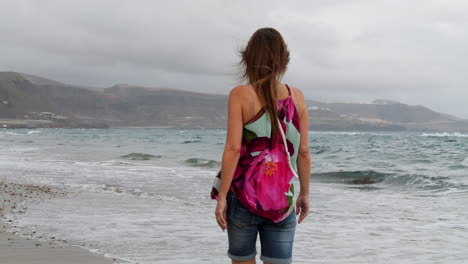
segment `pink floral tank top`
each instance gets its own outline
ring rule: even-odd
[[[271,138],[271,124],[268,112],[263,108],[249,121],[243,126],[243,135],[239,161],[235,171],[230,189],[247,209],[253,213],[278,222],[287,217],[293,210],[295,206],[294,184],[295,176],[291,170],[295,170],[297,175],[297,152],[300,140],[300,131],[298,111],[292,99],[290,88],[287,84],[288,96],[277,101],[277,106],[280,122],[285,135],[290,158],[291,168],[288,162],[283,140],[278,130],[278,138],[275,143]]]

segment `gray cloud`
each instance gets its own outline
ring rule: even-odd
[[[239,59],[236,52],[258,27],[273,26],[282,33],[291,51],[291,63],[284,80],[302,89],[309,99],[324,100],[369,101],[378,98],[392,99],[411,104],[421,104],[437,110],[468,118],[467,100],[468,96],[468,62],[463,59],[468,57],[468,1],[422,0],[418,1],[388,0],[377,1],[369,0],[267,1],[149,1],[34,1],[4,1],[0,3],[0,49],[1,53],[0,70],[11,70],[30,73],[68,83],[107,87],[119,83],[178,88],[227,94],[230,88],[237,84],[236,65]]]

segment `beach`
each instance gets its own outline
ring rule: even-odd
[[[13,213],[18,214],[25,213],[29,204],[40,202],[44,200],[65,195],[61,190],[45,186],[26,184],[20,184],[4,181],[0,181],[0,197],[1,201],[0,214],[0,247],[1,264],[22,264],[26,263],[43,264],[83,263],[92,264],[121,263],[125,263],[124,261],[114,258],[108,258],[79,247],[66,244],[66,241],[56,240],[55,237],[44,237],[40,239],[33,239],[30,233],[31,237],[15,234],[15,232],[10,231],[11,227],[9,222],[13,220],[2,220],[5,214]]]
[[[229,263],[226,253],[228,248],[227,234],[218,227],[213,213],[217,203],[210,198],[211,184],[220,167],[220,157],[224,147],[226,130],[121,129],[18,129],[0,130],[0,193],[2,216],[9,234],[1,234],[0,263],[112,263],[114,257],[131,263],[154,264]],[[310,191],[311,209],[308,216],[297,228],[292,262],[296,264],[375,263],[427,264],[438,263],[464,264],[468,258],[468,232],[466,202],[468,195],[468,135],[460,133],[398,132],[324,132],[310,131],[309,137],[310,150],[313,158]],[[260,257],[261,245],[257,239],[257,262]]]

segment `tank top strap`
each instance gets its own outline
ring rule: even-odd
[[[285,84],[288,90],[288,95],[291,95],[291,91],[289,86],[286,84]]]

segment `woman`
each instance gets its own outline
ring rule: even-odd
[[[297,223],[301,223],[308,214],[309,208],[309,191],[310,157],[308,142],[308,113],[303,93],[297,88],[289,86],[280,82],[289,62],[289,51],[280,33],[272,28],[261,28],[252,35],[245,49],[241,51],[243,71],[243,76],[250,84],[237,86],[230,91],[228,102],[228,118],[226,142],[222,159],[221,180],[215,213],[217,222],[223,231],[228,230],[229,248],[227,252],[233,263],[255,263],[257,234],[260,234],[261,246],[261,259],[264,263],[279,264],[292,263],[292,252],[296,223],[296,215],[300,215]],[[300,192],[296,200],[294,193],[294,170],[298,172],[300,184]],[[281,127],[288,143],[284,146]],[[289,161],[286,151],[291,155]]]

